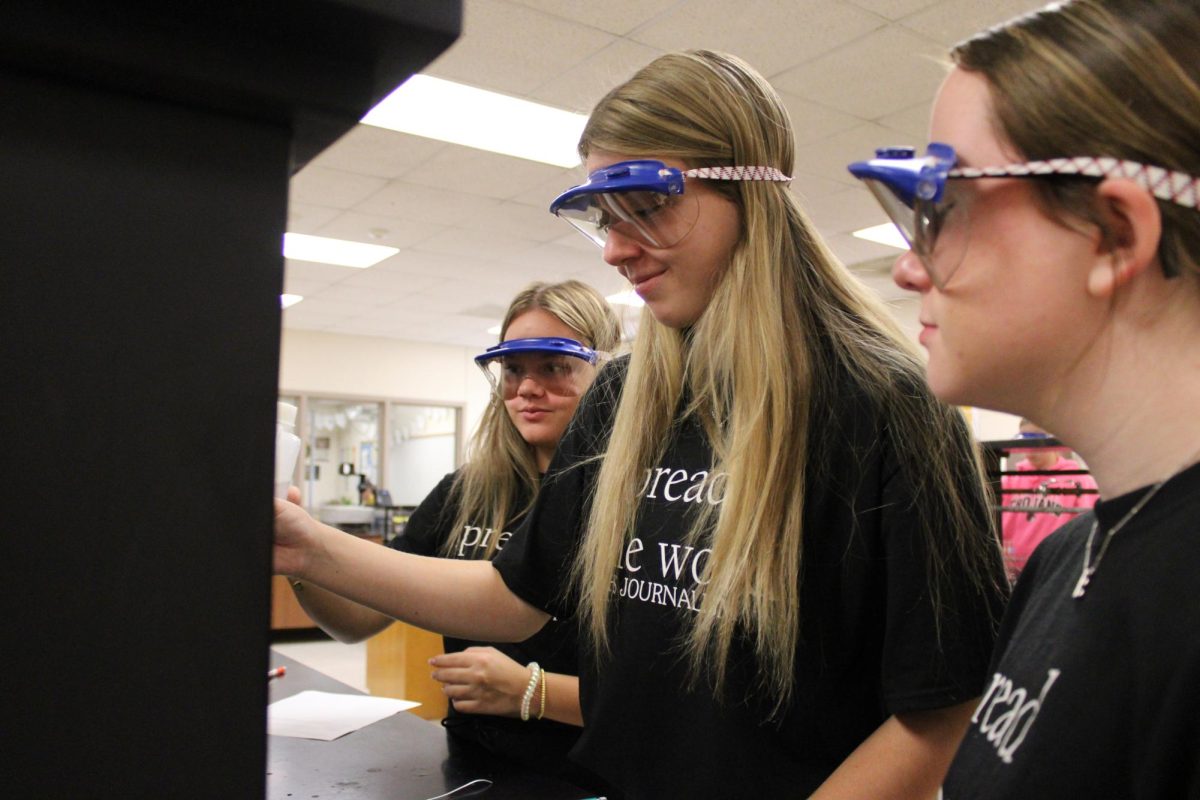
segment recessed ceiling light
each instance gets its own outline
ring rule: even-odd
[[[565,167],[574,167],[581,162],[576,150],[587,116],[425,75],[414,75],[373,108],[361,121],[366,124],[498,153]]]
[[[910,250],[909,246],[893,223],[885,223],[852,232],[852,236],[902,250]]]
[[[640,307],[645,305],[643,299],[634,291],[631,289],[619,293],[607,296],[606,298],[611,304],[635,307]]]
[[[303,296],[295,294],[285,294],[280,295],[281,308],[286,309],[297,304],[303,300]]]
[[[398,248],[295,233],[284,233],[283,253],[286,259],[323,263],[358,268],[367,268],[399,252]]]
[[[501,324],[497,324],[487,329],[486,333],[496,336],[500,335],[501,329]]]

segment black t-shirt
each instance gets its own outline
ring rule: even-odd
[[[574,773],[564,771],[569,751],[579,737],[580,728],[548,720],[531,720],[524,722],[515,718],[459,713],[450,705],[445,725],[450,732],[479,743],[493,753],[515,759],[546,772],[579,780]],[[571,675],[578,674],[575,628],[572,624],[552,620],[529,640],[518,643],[487,643],[444,637],[445,652],[458,652],[472,646],[491,646],[523,665],[535,660],[546,671]],[[455,473],[445,476],[408,519],[403,535],[391,542],[392,548],[424,556],[443,556],[443,544],[450,538],[459,510],[458,498],[450,492]],[[512,535],[511,530],[497,533],[484,525],[469,525],[469,530],[452,557],[463,559],[481,558],[490,538],[498,535],[498,546],[502,549]],[[522,497],[518,508],[528,501]]]
[[[1108,549],[1081,598],[1071,597],[1083,567],[1086,541],[1095,519],[1100,524],[1092,552],[1098,552],[1104,533],[1124,517],[1146,491],[1141,489],[1097,505],[1094,514],[1082,515],[1047,538],[1034,553],[1017,584],[1002,627],[987,688],[945,782],[945,800],[981,798],[1121,798],[1125,800],[1200,798],[1200,557],[1200,468],[1197,464],[1174,478],[1110,540]]]
[[[633,798],[700,797],[802,797],[813,791],[867,737],[893,713],[949,706],[980,694],[1003,596],[999,593],[982,596],[965,586],[955,586],[947,598],[957,613],[942,616],[939,636],[928,592],[928,571],[911,490],[894,457],[884,418],[847,380],[836,408],[819,410],[813,431],[826,445],[811,466],[805,506],[804,573],[799,594],[802,627],[793,700],[778,719],[770,720],[770,704],[751,691],[757,672],[751,644],[735,641],[725,696],[718,699],[704,681],[691,685],[677,645],[695,601],[695,581],[709,553],[683,544],[695,506],[720,501],[724,477],[710,474],[712,455],[700,427],[687,419],[677,424],[660,465],[648,473],[640,501],[638,525],[613,575],[617,606],[610,655],[598,668],[593,657],[581,655],[581,694],[586,728],[572,756]],[[516,595],[562,618],[573,613],[567,580],[598,464],[585,459],[603,449],[625,373],[623,361],[604,369],[568,429],[528,522],[493,563]],[[1004,583],[997,548],[995,574]],[[980,497],[980,520],[987,514]]]

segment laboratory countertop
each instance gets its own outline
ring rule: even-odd
[[[273,800],[318,797],[354,798],[364,800],[432,800],[480,778],[492,781],[490,787],[479,784],[448,795],[450,799],[478,797],[482,800],[581,800],[591,793],[558,780],[508,765],[469,745],[463,745],[452,739],[440,726],[403,711],[329,742],[280,736],[268,736],[267,797]],[[286,666],[286,677],[269,682],[270,703],[306,690],[351,694],[363,693],[279,653],[271,651],[271,667]]]

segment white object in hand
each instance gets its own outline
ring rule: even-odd
[[[297,408],[289,403],[277,402],[277,419],[275,443],[274,484],[274,497],[286,499],[288,489],[291,484],[302,441],[294,432]]]

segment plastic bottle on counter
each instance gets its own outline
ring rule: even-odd
[[[301,448],[301,441],[294,431],[298,411],[296,406],[282,402],[277,402],[277,419],[275,443],[274,488],[274,497],[286,499],[288,489],[292,482],[296,464]]]

